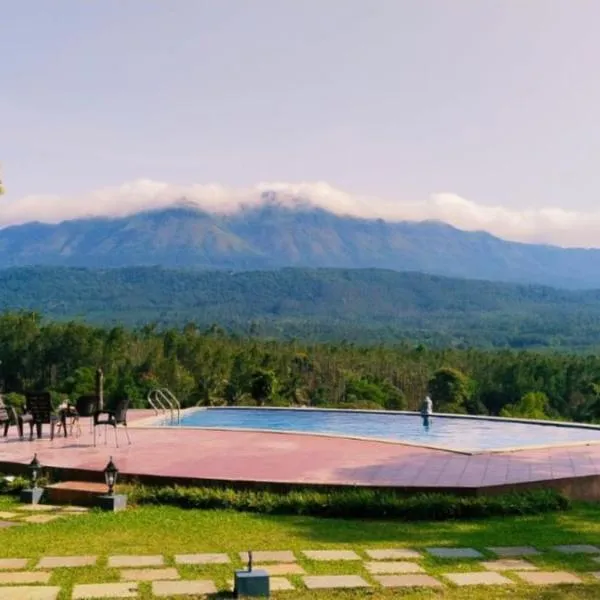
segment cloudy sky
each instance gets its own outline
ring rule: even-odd
[[[326,207],[351,214],[391,218],[441,218],[465,229],[486,229],[506,238],[600,247],[600,79],[599,0],[81,0],[0,0],[0,162],[7,194],[0,200],[0,226],[35,219],[50,221],[89,214],[115,214],[166,204],[182,193],[203,205],[225,210],[274,186],[286,192],[300,191]]]

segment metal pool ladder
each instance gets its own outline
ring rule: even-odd
[[[181,406],[176,396],[167,388],[155,388],[148,395],[148,402],[157,415],[160,414],[166,415],[168,412],[170,415],[170,424],[180,424],[180,416]]]

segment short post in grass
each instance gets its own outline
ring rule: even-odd
[[[28,466],[30,477],[30,487],[22,490],[20,494],[20,501],[27,504],[39,504],[43,493],[43,488],[38,487],[37,483],[41,472],[42,467],[35,453],[31,462]]]
[[[110,459],[103,472],[106,485],[107,485],[107,493],[98,497],[98,505],[101,509],[113,512],[117,512],[126,509],[127,503],[127,496],[124,494],[115,494],[114,491],[118,479],[119,471],[114,462],[111,455]]]
[[[264,570],[260,569],[257,570],[253,569],[253,562],[252,551],[248,551],[248,566],[246,570],[236,570],[234,582],[234,595],[237,597],[270,597],[270,581],[268,573]]]

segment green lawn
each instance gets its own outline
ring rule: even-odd
[[[232,556],[247,549],[292,550],[309,574],[359,574],[374,583],[361,562],[317,563],[303,559],[300,550],[333,548],[352,548],[365,558],[364,548],[410,547],[418,550],[428,546],[468,546],[484,551],[486,546],[532,545],[541,550],[560,544],[600,544],[600,506],[579,504],[569,513],[546,514],[538,517],[507,518],[468,522],[405,523],[350,520],[330,520],[306,517],[268,516],[220,511],[200,511],[163,507],[134,508],[119,514],[93,512],[88,515],[65,517],[44,525],[30,525],[0,530],[0,557],[38,558],[42,556],[95,554],[103,557],[95,568],[55,570],[51,583],[63,586],[61,600],[68,600],[73,583],[118,581],[118,570],[106,568],[104,558],[111,554],[163,554],[171,565],[174,553],[227,552]],[[567,556],[550,552],[527,559],[547,570],[566,570],[580,575],[589,585],[540,588],[519,585],[508,588],[455,588],[448,584],[444,590],[420,592],[374,590],[355,592],[303,592],[300,577],[289,576],[298,589],[293,592],[279,592],[279,596],[291,599],[344,599],[369,597],[418,599],[427,598],[489,600],[497,598],[590,599],[600,598],[600,582],[594,584],[590,572],[600,570],[600,565],[585,555]],[[215,565],[199,567],[178,567],[183,577],[213,579],[222,590],[235,565]],[[427,557],[419,561],[431,575],[468,570],[483,570],[475,560],[450,561]],[[0,511],[10,511],[16,507],[12,500],[1,497]],[[152,598],[149,584],[141,584],[142,598]]]

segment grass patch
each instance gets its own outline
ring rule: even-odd
[[[292,550],[308,574],[359,574],[372,584],[376,584],[361,561],[322,563],[306,560],[300,551],[315,549],[353,549],[366,561],[366,548],[407,547],[422,551],[429,546],[461,546],[478,548],[486,557],[493,558],[485,547],[509,545],[532,545],[543,551],[560,544],[600,544],[600,506],[578,503],[568,512],[462,521],[418,522],[401,522],[386,520],[331,519],[292,515],[264,515],[228,510],[184,510],[171,506],[138,506],[118,515],[93,511],[86,515],[61,518],[45,525],[28,525],[0,530],[0,557],[30,557],[29,569],[33,569],[40,556],[69,555],[98,555],[99,559],[97,567],[78,569],[60,569],[53,573],[51,583],[62,587],[60,600],[69,600],[74,584],[119,580],[119,570],[107,568],[107,557],[112,554],[162,554],[171,565],[175,553],[226,552],[235,562],[229,565],[180,566],[179,571],[183,578],[206,578],[214,580],[220,590],[225,588],[234,568],[243,566],[237,553],[248,550]],[[590,556],[562,555],[546,551],[543,555],[526,558],[542,568],[550,570],[566,570],[579,575],[588,583],[584,586],[534,587],[520,584],[517,576],[509,572],[507,576],[517,583],[509,588],[458,588],[448,585],[440,591],[386,591],[376,586],[370,591],[310,592],[302,589],[300,577],[290,576],[297,589],[277,596],[297,600],[355,600],[359,598],[389,598],[463,600],[497,600],[508,598],[555,600],[591,600],[600,597],[600,584],[594,582],[588,573],[600,569]],[[442,579],[442,573],[481,569],[480,563],[472,560],[443,560],[427,556],[419,561],[429,573]],[[0,510],[16,512],[18,505],[11,497],[0,497]],[[140,598],[151,599],[150,586],[142,585]]]

